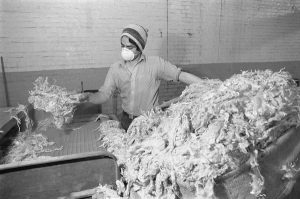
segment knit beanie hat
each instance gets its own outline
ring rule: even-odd
[[[121,36],[121,39],[124,36],[126,36],[133,40],[137,45],[138,47],[141,51],[144,50],[147,40],[148,34],[148,30],[141,26],[136,24],[131,24],[127,26],[123,29]]]

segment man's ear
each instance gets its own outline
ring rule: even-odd
[[[134,55],[134,59],[135,59],[140,55],[143,53],[140,51],[136,51],[139,52]]]

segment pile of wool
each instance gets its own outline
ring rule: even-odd
[[[199,83],[191,85],[184,90],[178,102],[170,106],[165,112],[157,110],[143,115],[135,119],[125,135],[122,134],[123,145],[126,149],[126,160],[122,168],[123,183],[127,186],[123,196],[128,197],[131,189],[139,193],[142,198],[154,198],[158,197],[175,198],[182,197],[179,187],[184,187],[195,193],[195,198],[215,198],[214,191],[214,180],[226,173],[236,169],[246,161],[250,160],[253,171],[251,184],[252,188],[251,195],[260,196],[264,187],[264,178],[260,173],[257,159],[259,152],[268,146],[289,129],[298,126],[300,119],[299,115],[300,111],[299,91],[290,74],[284,71],[274,72],[270,70],[263,71],[244,71],[222,82],[218,80],[205,80]],[[110,146],[116,145],[112,139]]]
[[[123,198],[119,196],[117,192],[118,191],[116,191],[111,187],[106,185],[102,186],[101,183],[99,186],[95,188],[95,192],[92,196],[92,199],[121,199]]]
[[[24,131],[26,132],[19,132],[18,136],[14,139],[11,145],[10,145],[8,154],[6,154],[4,158],[4,162],[5,164],[18,162],[23,161],[51,158],[51,156],[45,156],[40,154],[42,154],[49,153],[58,150],[62,150],[62,147],[55,147],[55,143],[53,142],[49,142],[46,137],[41,134],[33,133],[29,131]]]
[[[114,154],[118,159],[119,164],[121,164],[121,162],[125,162],[126,158],[127,160],[126,151],[127,149],[125,143],[122,141],[126,138],[125,130],[121,128],[120,122],[115,120],[108,119],[108,120],[101,122],[97,130],[100,134],[99,138],[98,139],[101,143],[100,147],[102,147],[108,151]]]
[[[17,123],[17,125],[19,129],[20,132],[20,130],[21,120],[19,115],[21,112],[24,116],[25,120],[25,125],[27,129],[31,128],[32,124],[32,122],[28,114],[28,108],[24,105],[20,104],[19,103],[17,107],[13,107],[6,111],[7,112],[10,114],[10,118],[13,119],[15,119]]]
[[[44,128],[43,124],[39,122],[36,127],[37,127],[35,131],[33,131],[33,122],[29,116],[29,111],[27,106],[21,104],[8,110],[10,117],[16,120],[18,128],[18,132],[16,137],[11,138],[12,140],[9,146],[7,151],[5,150],[6,146],[0,147],[3,152],[3,156],[1,160],[0,159],[1,164],[6,164],[24,161],[42,159],[48,159],[52,156],[44,156],[45,153],[49,153],[58,150],[62,150],[62,147],[56,147],[54,142],[49,142],[45,136],[37,132],[42,128]],[[21,132],[21,126],[25,128],[25,130]]]
[[[73,117],[76,105],[78,105],[80,101],[80,94],[78,94],[74,91],[69,91],[65,88],[48,82],[48,77],[44,78],[45,77],[40,77],[35,80],[34,85],[34,89],[28,93],[30,94],[28,99],[29,103],[33,104],[34,108],[38,110],[43,110],[46,112],[50,112],[53,116],[53,122],[57,128],[61,128],[65,123],[69,123]]]

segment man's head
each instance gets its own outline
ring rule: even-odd
[[[147,31],[146,29],[139,25],[133,24],[129,25],[123,29],[121,37],[122,56],[124,60],[130,61],[137,57],[144,49],[147,41],[147,35],[148,37]]]

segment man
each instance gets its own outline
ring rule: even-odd
[[[150,110],[158,105],[158,91],[160,84],[160,80],[167,80],[180,81],[189,84],[201,81],[201,79],[189,73],[183,72],[177,67],[157,56],[147,56],[143,54],[147,39],[148,34],[146,29],[139,25],[131,24],[124,28],[121,35],[121,55],[123,60],[115,63],[111,66],[107,74],[104,84],[97,93],[92,93],[87,96],[89,102],[96,103],[102,103],[109,99],[113,92],[118,88],[120,91],[120,95],[122,102],[122,107],[123,111],[119,119],[123,128],[127,130],[132,120],[143,112]]]

